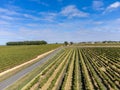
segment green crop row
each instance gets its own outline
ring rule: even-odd
[[[33,86],[35,85],[33,84],[38,83],[38,88],[41,88],[47,81],[54,72],[58,66],[61,62],[62,58],[63,60],[64,58],[69,51],[65,50],[67,51],[62,50],[64,51],[60,53],[62,54],[58,54],[56,58],[56,55],[55,58],[50,59],[53,61],[48,60],[51,62],[46,66],[48,67],[44,68],[42,72],[33,80],[31,81],[33,82],[29,82],[31,83],[26,86],[25,87],[25,88],[23,89],[28,90]],[[37,82],[36,82],[36,78],[37,78]],[[44,78],[41,77],[46,77]],[[34,83],[34,82],[35,82],[35,83]]]
[[[86,90],[119,90],[120,86],[120,76],[119,67],[120,61],[118,60],[120,52],[120,50],[116,47],[109,47],[111,48],[106,47],[102,48],[98,47],[93,48],[85,47],[87,48],[81,47],[83,48],[75,47],[68,47],[62,50],[60,54],[58,54],[54,57],[49,60],[48,60],[47,64],[39,74],[29,83],[27,83],[31,85],[29,86],[28,84],[28,89],[25,90],[29,90],[33,88],[34,86],[35,90],[40,90],[44,88],[42,87],[46,87],[45,90]],[[112,53],[113,55],[117,54],[116,57],[112,57]],[[113,58],[117,58],[115,59],[113,61]],[[113,54],[114,53],[116,54]]]
[[[97,71],[98,74],[101,78],[102,82],[97,84],[101,84],[103,82],[106,87],[106,88],[111,89],[111,88],[116,90],[120,90],[118,89],[119,87],[120,86],[113,81],[117,80],[115,81],[120,82],[119,78],[114,74],[113,76],[113,73],[118,73],[118,71],[117,67],[115,68],[113,70],[113,64],[114,66],[115,67],[116,63],[111,64],[107,63],[106,64],[106,60],[102,55],[102,58],[100,54],[96,54],[97,52],[95,54],[94,50],[92,51],[92,49],[89,49],[91,52],[88,52],[88,49],[86,51],[84,48],[83,52],[88,54],[85,56],[88,57],[89,57],[89,61],[92,66],[91,68],[94,67],[94,69],[97,69],[92,71],[92,72]],[[108,73],[109,68],[111,70],[113,71],[111,72]],[[106,53],[106,49],[105,51],[103,50],[102,50],[103,53]],[[107,50],[109,50],[108,47]],[[99,62],[100,64],[101,65],[98,64]],[[118,60],[117,62],[119,63]],[[94,73],[93,76],[95,75]],[[115,49],[114,47],[113,49]],[[108,58],[107,60],[109,60]],[[102,90],[101,88],[100,90]],[[99,48],[98,49],[99,51]],[[116,50],[115,51],[116,53]],[[111,60],[112,62],[112,59]]]

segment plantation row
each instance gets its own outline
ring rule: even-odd
[[[21,89],[24,90],[119,90],[120,86],[120,48],[79,48],[74,47],[70,48],[65,48],[61,53],[50,60],[46,63],[47,65],[37,76]],[[115,53],[116,57],[112,58],[111,55],[111,53]]]

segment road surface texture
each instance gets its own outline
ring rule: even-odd
[[[41,65],[55,55],[62,49],[60,48],[57,49],[48,55],[44,58],[34,64],[19,72],[7,79],[1,82],[0,83],[0,90],[4,90],[11,85],[24,76],[30,72],[37,67]]]

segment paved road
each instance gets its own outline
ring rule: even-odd
[[[34,69],[42,64],[48,60],[49,60],[49,58],[53,57],[53,56],[57,54],[55,53],[57,53],[62,49],[60,48],[56,50],[44,58],[42,59],[38,62],[34,64],[19,72],[7,79],[1,82],[0,83],[0,90],[4,90],[11,85],[24,76],[30,72]]]

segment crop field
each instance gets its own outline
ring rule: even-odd
[[[60,46],[60,44],[52,44],[54,45],[50,44],[52,45],[34,45],[26,46],[28,45],[24,46],[0,46],[0,72],[4,71],[8,69],[23,63],[37,57],[39,55],[43,53],[47,52],[56,48]]]
[[[70,48],[66,48],[60,53],[51,60],[45,64],[46,66],[38,75],[22,88],[22,90],[119,90],[120,88],[120,48],[118,47],[101,47],[97,48],[89,47],[84,48],[78,47],[68,47]]]

